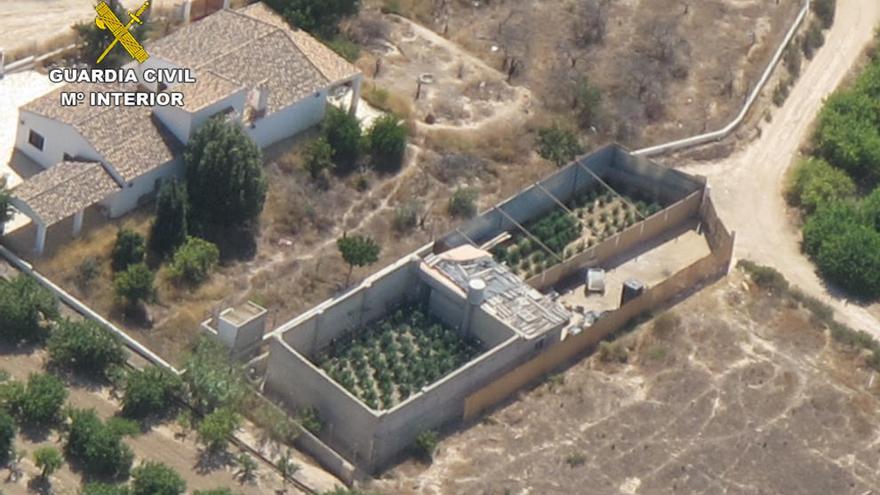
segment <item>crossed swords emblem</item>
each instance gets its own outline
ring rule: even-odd
[[[102,30],[109,29],[115,39],[104,51],[97,60],[99,64],[119,42],[123,47],[129,54],[129,55],[140,63],[142,63],[148,59],[149,55],[141,44],[131,34],[130,30],[135,23],[139,24],[143,24],[141,17],[149,6],[149,0],[146,0],[136,13],[128,12],[130,19],[128,23],[124,25],[109,6],[102,0],[95,8],[98,14],[95,20],[97,27]]]

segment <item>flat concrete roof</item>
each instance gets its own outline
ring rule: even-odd
[[[233,308],[230,308],[221,313],[220,318],[225,321],[236,326],[241,326],[257,318],[268,311],[255,303],[249,301]]]

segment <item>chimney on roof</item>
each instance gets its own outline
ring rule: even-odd
[[[262,117],[267,113],[269,90],[266,79],[258,84],[256,88],[252,91],[250,104],[252,108],[252,116],[251,121],[254,121]]]
[[[465,312],[464,310],[461,326],[461,331],[462,335],[466,336],[470,335],[474,310],[483,303],[485,296],[486,285],[485,281],[479,278],[473,278],[468,281]]]

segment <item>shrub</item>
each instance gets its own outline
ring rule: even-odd
[[[565,461],[568,466],[572,468],[580,466],[584,464],[587,460],[585,455],[581,453],[573,453],[566,456]]]
[[[186,241],[188,233],[188,226],[187,219],[189,212],[189,205],[186,188],[183,184],[175,179],[163,183],[157,197],[155,219],[151,227],[149,238],[149,249],[161,258],[165,258]]]
[[[326,171],[332,170],[333,166],[333,149],[324,137],[319,137],[308,144],[305,151],[303,167],[313,179],[318,179]]]
[[[823,159],[811,158],[802,162],[796,170],[792,193],[794,201],[809,213],[813,212],[821,205],[831,201],[852,198],[856,192],[856,186],[852,179],[844,172],[830,165]]]
[[[628,359],[628,352],[625,346],[619,342],[613,342],[603,341],[599,343],[598,352],[598,357],[600,361],[607,363],[625,363]]]
[[[471,218],[477,214],[477,204],[478,192],[476,189],[467,187],[460,187],[455,190],[450,198],[447,208],[449,215],[456,218]]]
[[[418,455],[422,456],[425,460],[431,460],[435,452],[439,442],[438,436],[436,432],[430,430],[422,432],[418,435],[415,441],[414,447]]]
[[[46,333],[44,322],[58,317],[58,305],[57,300],[51,292],[41,286],[33,279],[21,273],[9,282],[0,279],[0,339],[7,343],[16,344],[22,341],[38,341],[43,339]]]
[[[584,151],[576,135],[572,132],[554,125],[553,127],[539,129],[537,141],[538,153],[542,158],[551,161],[559,167],[565,166]]]
[[[154,414],[163,414],[173,407],[175,399],[182,391],[182,383],[179,377],[157,366],[152,366],[140,371],[134,371],[129,374],[125,383],[122,401],[122,413],[128,416],[139,418]]]
[[[786,293],[789,288],[788,282],[782,274],[775,269],[771,267],[760,265],[748,260],[740,260],[737,265],[752,277],[751,278],[757,286],[769,291],[780,295]]]
[[[145,242],[143,237],[139,234],[129,229],[119,229],[111,257],[111,265],[114,271],[122,271],[134,264],[140,263],[144,260],[145,252]]]
[[[825,42],[825,37],[820,24],[816,21],[812,21],[802,40],[802,48],[804,55],[808,60],[812,59],[816,52]]]
[[[331,49],[349,62],[353,63],[357,61],[360,56],[360,46],[354,41],[345,36],[338,35],[325,44]]]
[[[99,276],[101,271],[98,259],[94,257],[88,257],[77,267],[76,282],[79,287],[84,289],[88,288],[95,279]]]
[[[28,378],[27,384],[23,386],[17,383],[11,384],[10,394],[7,398],[7,407],[17,418],[19,422],[30,426],[46,428],[57,423],[60,418],[60,413],[68,394],[67,390],[63,382],[55,376],[44,373],[31,373]]]
[[[240,425],[240,417],[235,411],[229,408],[224,407],[215,410],[206,416],[201,422],[198,427],[198,433],[199,441],[209,450],[213,452],[223,451],[227,447],[229,438]]]
[[[385,172],[393,172],[401,168],[407,144],[408,131],[403,122],[396,116],[392,114],[386,114],[375,120],[367,135],[371,156],[371,161],[373,168]]]
[[[861,201],[859,215],[867,225],[871,226],[876,230],[880,231],[880,187],[879,187]]]
[[[422,208],[421,202],[417,200],[412,200],[396,208],[394,212],[394,218],[392,224],[395,230],[402,233],[410,231],[418,225],[420,212]]]
[[[47,347],[50,361],[53,365],[63,368],[98,376],[103,376],[109,367],[122,365],[125,361],[126,354],[120,342],[115,336],[95,322],[90,320],[73,321],[66,319],[58,323],[51,334]]]
[[[72,410],[70,424],[65,449],[67,454],[78,461],[86,472],[93,475],[125,478],[128,474],[133,460],[133,455],[129,447],[122,442],[120,436],[101,422],[94,410]]]
[[[16,433],[15,423],[14,423],[13,419],[7,411],[0,409],[0,463],[6,465],[12,458],[15,452],[14,442]]]
[[[114,278],[114,288],[116,295],[130,307],[137,306],[140,302],[151,299],[154,294],[154,273],[143,263],[139,263],[130,266],[123,271],[117,274]]]
[[[194,285],[200,284],[207,280],[219,262],[219,249],[213,243],[194,237],[188,237],[186,241],[174,254],[172,262],[169,268],[169,274],[174,280]]]
[[[861,92],[849,90],[836,93],[829,98],[820,114],[816,136],[816,144],[819,154],[829,162],[843,169],[857,180],[863,179],[875,182],[880,176],[880,100],[874,98]]]
[[[356,117],[334,106],[329,105],[322,126],[322,136],[332,149],[332,159],[339,171],[346,173],[353,171],[357,164],[359,156],[362,137],[362,132],[360,124]]]
[[[179,474],[169,467],[161,463],[153,462],[146,462],[132,471],[131,495],[180,495],[184,493],[186,489],[186,484]]]
[[[836,0],[814,0],[812,3],[812,10],[822,23],[822,27],[826,29],[831,27],[834,23],[836,6]]]
[[[785,51],[784,60],[785,65],[792,79],[796,79],[800,74],[802,66],[802,52],[792,45]]]
[[[201,230],[208,226],[242,226],[252,223],[262,211],[266,196],[267,184],[263,169],[261,151],[239,124],[227,121],[222,115],[211,119],[197,130],[190,139],[184,152],[187,192],[190,204],[190,216]]]
[[[657,336],[662,338],[667,336],[681,327],[682,322],[681,318],[678,314],[671,312],[665,312],[654,320],[653,327],[653,333]]]
[[[314,434],[319,434],[323,429],[323,423],[317,410],[311,406],[300,410],[297,416],[297,420],[305,429]]]
[[[583,78],[576,84],[575,91],[575,109],[579,126],[583,129],[588,129],[597,124],[600,112],[602,98],[601,91],[591,83],[587,78]]]
[[[114,485],[97,482],[93,482],[85,485],[79,495],[131,495],[131,493],[127,486],[123,485]]]

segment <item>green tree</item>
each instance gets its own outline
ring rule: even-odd
[[[239,470],[236,475],[244,482],[252,481],[255,477],[258,467],[257,461],[250,455],[244,452],[236,457],[236,462],[239,466]]]
[[[809,213],[813,212],[821,205],[833,200],[841,200],[854,197],[856,193],[856,186],[852,179],[843,171],[833,167],[822,159],[810,158],[802,162],[796,170],[792,193],[797,204]]]
[[[880,101],[860,92],[854,91],[842,91],[831,96],[820,114],[816,139],[816,143],[819,154],[829,162],[842,169],[858,180],[877,181],[880,177]]]
[[[597,124],[601,109],[602,96],[600,89],[592,84],[586,77],[576,83],[574,103],[578,125],[583,129],[588,129]]]
[[[16,431],[14,420],[7,411],[0,409],[0,464],[5,465],[10,461],[15,453],[14,443]]]
[[[554,125],[552,127],[540,129],[538,133],[537,146],[538,144],[538,154],[543,158],[551,161],[559,167],[561,167],[569,163],[584,151],[576,135],[572,132]]]
[[[182,377],[194,405],[201,411],[207,413],[224,406],[232,408],[239,404],[244,396],[246,388],[242,371],[239,367],[229,360],[228,351],[220,344],[207,338],[202,338],[186,361],[185,371]]]
[[[111,257],[111,266],[115,272],[122,271],[132,265],[143,262],[145,254],[145,242],[143,236],[129,229],[122,228],[118,231],[116,240]]]
[[[167,257],[186,241],[188,233],[187,217],[189,213],[189,204],[185,186],[175,179],[163,183],[157,198],[155,219],[151,227],[149,238],[149,250],[163,258]]]
[[[200,423],[198,429],[198,434],[199,440],[209,451],[218,452],[225,450],[228,444],[229,438],[239,426],[241,419],[235,411],[227,407],[221,407],[208,414]]]
[[[14,210],[11,204],[11,196],[6,186],[6,178],[0,178],[0,236],[5,232],[5,224],[11,220],[14,214]]]
[[[356,167],[359,156],[362,138],[362,131],[360,123],[356,117],[329,104],[322,126],[322,133],[323,137],[333,150],[332,159],[338,170],[345,173],[351,172]]]
[[[155,462],[146,462],[132,471],[131,495],[180,495],[184,493],[186,489],[186,484],[179,474],[169,467],[164,464]]]
[[[803,230],[803,247],[805,252],[812,256],[817,256],[822,244],[825,240],[843,233],[858,224],[859,215],[856,203],[845,201],[833,201],[829,203],[820,205],[816,212],[808,217]]]
[[[871,226],[876,230],[880,231],[880,187],[874,189],[874,191],[863,199],[860,204],[860,215],[864,220],[867,225]]]
[[[408,131],[403,122],[396,116],[392,114],[386,114],[376,119],[368,132],[367,139],[369,145],[373,167],[378,170],[386,172],[392,172],[400,169],[407,145]]]
[[[304,30],[326,39],[333,38],[338,32],[338,24],[343,18],[356,15],[360,7],[360,0],[267,0],[266,4],[283,16],[290,25]]]
[[[337,247],[344,260],[349,266],[346,282],[348,284],[354,267],[361,267],[373,264],[377,261],[381,250],[380,246],[371,237],[356,235],[350,236],[345,235],[337,240]]]
[[[35,464],[41,470],[40,477],[45,480],[61,467],[63,463],[63,459],[60,452],[54,446],[45,446],[35,450],[33,456]]]
[[[38,427],[47,427],[57,423],[60,417],[60,413],[68,394],[67,390],[63,382],[53,375],[44,373],[31,373],[29,377],[26,386],[13,385],[11,395],[7,399],[9,410],[16,416],[20,423]]]
[[[141,371],[134,371],[128,374],[124,387],[124,391],[122,399],[122,411],[126,416],[141,418],[149,415],[167,413],[174,405],[175,397],[182,393],[183,384],[179,377],[157,366],[150,366]]]
[[[239,227],[247,225],[256,220],[262,211],[266,196],[267,184],[262,165],[262,155],[260,150],[239,124],[230,122],[222,117],[214,117],[198,129],[191,138],[184,152],[186,167],[186,180],[191,216],[200,227],[233,225]]]
[[[276,464],[276,465],[284,480],[284,484],[286,485],[289,479],[296,475],[295,474],[301,470],[301,466],[293,461],[290,450],[288,450],[281,455]]]
[[[875,298],[880,296],[880,233],[870,227],[862,225],[856,225],[848,228],[842,233],[828,237],[822,243],[817,256],[817,262],[821,272],[832,281],[851,293],[864,298]]]
[[[312,179],[318,179],[326,171],[332,170],[333,166],[333,149],[324,137],[319,137],[309,143],[305,151],[303,167],[308,172]]]
[[[421,433],[417,436],[414,446],[418,454],[429,460],[432,459],[437,447],[439,440],[436,432],[429,430]]]
[[[185,244],[180,247],[174,254],[169,270],[171,277],[177,281],[195,285],[205,282],[216,268],[219,262],[219,250],[215,244],[195,237],[188,237]]]
[[[477,204],[478,192],[476,189],[467,187],[458,187],[453,193],[447,206],[447,210],[450,216],[457,218],[470,218],[476,215],[477,211]]]
[[[130,495],[131,493],[128,487],[125,485],[117,484],[115,485],[96,482],[85,484],[80,495]]]
[[[114,278],[114,287],[116,295],[130,307],[135,307],[141,302],[152,298],[154,294],[154,273],[143,263],[139,263],[130,266],[122,272],[118,272]]]
[[[65,446],[66,453],[79,462],[87,473],[93,475],[125,478],[129,473],[133,459],[133,455],[129,447],[122,442],[120,435],[101,422],[94,410],[71,410],[71,420]]]
[[[102,376],[110,366],[122,366],[126,359],[126,353],[121,343],[115,336],[95,322],[90,320],[73,321],[66,319],[59,322],[52,332],[47,345],[50,362],[54,365],[64,368],[97,376]]]
[[[45,322],[57,318],[59,313],[57,300],[51,292],[44,288],[34,279],[21,273],[7,283],[0,277],[0,338],[7,343],[17,344],[22,341],[34,342],[42,340],[47,333]]]

